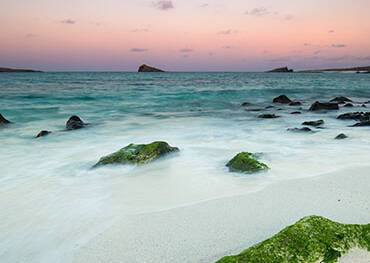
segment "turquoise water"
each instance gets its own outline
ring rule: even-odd
[[[347,127],[355,122],[337,120],[336,116],[341,113],[367,110],[359,106],[370,99],[370,74],[276,74],[254,73],[174,73],[152,74],[123,73],[36,73],[32,74],[0,74],[0,113],[14,123],[0,129],[0,208],[3,212],[0,224],[0,262],[18,262],[26,259],[30,262],[70,262],[75,249],[124,215],[157,211],[223,197],[250,193],[281,181],[321,175],[334,171],[363,165],[368,162],[370,146],[369,128]],[[102,156],[115,151],[131,143],[147,143],[155,140],[164,140],[181,149],[180,153],[145,166],[117,166],[91,170],[91,166]],[[224,164],[241,150],[257,153],[271,168],[268,172],[254,175],[241,175],[228,172]],[[316,100],[326,101],[340,94],[354,99],[356,107],[323,113],[313,113],[306,110]],[[325,119],[324,129],[317,129],[312,134],[290,133],[287,128],[301,127],[302,121]],[[67,120],[72,115],[77,115],[90,124],[86,129],[68,132],[63,131]],[[272,104],[272,98],[283,93],[304,104],[296,107],[280,105],[265,109]],[[282,116],[278,119],[267,120],[256,118],[260,113],[272,113]],[[53,134],[39,139],[33,138],[41,130],[52,130]],[[346,133],[350,138],[343,141],[332,140],[340,132]],[[241,107],[242,102],[251,102],[253,106]],[[289,114],[300,109],[301,115]]]

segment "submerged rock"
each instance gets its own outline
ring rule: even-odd
[[[66,129],[69,130],[73,130],[80,129],[87,125],[87,124],[82,121],[79,116],[74,115],[70,117],[66,124]]]
[[[43,137],[48,135],[52,132],[51,131],[43,130],[41,131],[37,134],[36,138]]]
[[[348,136],[342,133],[340,134],[335,137],[336,140],[340,140],[348,138]]]
[[[225,165],[229,168],[230,173],[231,172],[252,173],[258,172],[260,171],[267,170],[268,168],[267,164],[262,163],[255,159],[255,158],[252,153],[246,152],[242,152],[238,154]]]
[[[342,107],[353,107],[355,106],[351,103],[347,103]]]
[[[337,119],[344,120],[354,120],[365,121],[370,120],[370,112],[352,112],[348,113],[342,114],[337,117]]]
[[[365,127],[370,126],[370,121],[364,121],[357,123],[351,126],[354,127]]]
[[[251,106],[254,104],[248,102],[244,102],[240,105],[244,107]]]
[[[280,118],[280,116],[273,114],[262,114],[258,116],[258,118],[269,119]]]
[[[150,66],[149,66],[145,64],[144,64],[140,66],[138,70],[138,72],[164,72],[163,70]]]
[[[315,121],[307,121],[302,123],[302,125],[317,127],[322,125],[324,124],[324,120],[319,120]]]
[[[318,101],[317,101],[313,104],[312,104],[309,110],[312,111],[329,110],[339,110],[339,107],[337,103],[322,103]]]
[[[351,249],[357,247],[370,250],[370,224],[365,225],[343,224],[335,222],[323,217],[317,216],[310,216],[302,219],[292,225],[287,227],[272,237],[245,250],[239,254],[234,256],[227,256],[216,262],[221,263],[263,263],[294,262],[305,262],[309,263],[320,262],[335,263],[343,255]]]
[[[177,152],[180,150],[176,147],[172,147],[166,142],[161,141],[157,141],[149,144],[130,144],[118,151],[107,156],[101,158],[97,164],[93,167],[97,167],[102,165],[117,164],[144,164],[153,161],[170,153]]]
[[[5,118],[1,113],[0,116],[0,125],[5,124],[10,124],[11,122]]]
[[[312,129],[311,129],[307,127],[302,127],[304,128],[291,128],[287,129],[288,131],[295,132],[312,132]]]
[[[343,104],[347,102],[352,102],[352,100],[348,98],[343,96],[338,96],[340,97],[336,97],[333,99],[329,101],[331,102],[335,102],[341,104]]]
[[[275,103],[288,104],[292,102],[286,95],[281,95],[273,99],[273,103]]]
[[[303,104],[301,102],[297,101],[291,101],[293,102],[289,103],[289,106],[300,106]]]
[[[299,111],[293,111],[295,112],[291,112],[290,114],[303,114]]]

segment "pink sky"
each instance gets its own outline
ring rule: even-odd
[[[168,70],[187,71],[258,71],[286,65],[296,69],[319,68],[342,66],[370,65],[370,0],[364,0],[242,0],[174,0],[170,1],[142,0],[14,0],[10,1],[0,0],[0,66],[31,68],[46,70],[136,70],[139,64],[148,63]]]

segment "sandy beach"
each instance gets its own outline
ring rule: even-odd
[[[76,247],[72,262],[212,262],[225,255],[237,253],[244,249],[273,235],[286,226],[295,222],[306,215],[320,215],[342,223],[370,223],[370,193],[367,189],[370,183],[369,166],[363,166],[334,172],[316,177],[278,182],[258,192],[235,197],[213,200],[183,207],[152,213],[124,216],[107,229],[86,243]],[[365,260],[370,260],[369,253],[356,251],[350,253],[349,258],[358,256]]]

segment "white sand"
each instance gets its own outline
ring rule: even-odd
[[[312,215],[321,215],[343,223],[370,223],[370,171],[369,167],[358,167],[312,178],[278,182],[260,191],[240,196],[215,200],[159,212],[128,216],[124,216],[112,226],[85,244],[75,249],[74,262],[212,262],[224,255],[237,252],[269,237],[288,225],[305,216]],[[370,262],[370,255],[356,250],[346,255],[354,262],[352,257],[365,259],[359,262]]]

